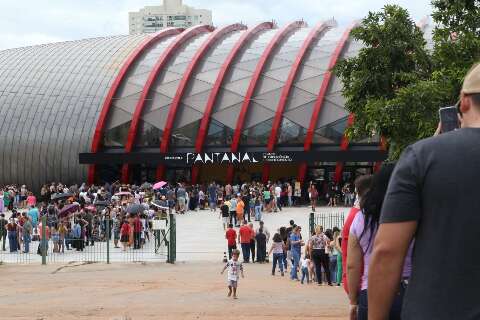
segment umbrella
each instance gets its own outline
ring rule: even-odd
[[[129,213],[131,214],[135,214],[144,213],[142,212],[146,209],[140,204],[132,204],[128,206],[126,210],[128,214]]]
[[[154,200],[156,201],[151,202],[152,205],[162,210],[167,210],[170,208],[167,206],[165,206],[165,203],[158,200]]]
[[[133,195],[129,192],[119,192],[114,195],[116,196],[121,196],[119,197],[124,196],[129,196]]]
[[[62,208],[59,213],[59,217],[63,217],[69,215],[67,214],[73,213],[78,211],[80,207],[78,204],[69,204],[71,205],[67,205]]]
[[[72,197],[74,195],[71,193],[56,193],[51,196],[51,200],[58,200]]]
[[[153,187],[152,186],[150,183],[146,182],[142,184],[141,187],[141,188],[145,189],[149,189]]]
[[[153,187],[154,190],[160,189],[161,188],[167,184],[168,183],[164,181],[160,181],[160,182],[155,183]]]

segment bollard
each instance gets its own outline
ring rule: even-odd
[[[176,257],[176,226],[175,215],[173,214],[169,214],[169,234],[168,255],[167,262],[173,264],[175,263]]]
[[[47,238],[46,230],[47,218],[45,214],[43,217],[42,215],[42,228],[41,233],[42,231],[41,249],[42,261],[42,265],[46,265],[47,244],[48,239],[47,241],[46,236]]]
[[[315,231],[315,213],[313,212],[310,213],[309,223],[310,235],[313,235]]]
[[[110,264],[110,219],[111,218],[107,217],[106,222],[106,234],[107,258],[107,264]]]

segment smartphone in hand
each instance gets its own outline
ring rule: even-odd
[[[457,108],[454,106],[450,106],[448,107],[444,107],[439,109],[439,113],[441,125],[441,132],[444,133],[458,129],[460,126],[458,117]]]

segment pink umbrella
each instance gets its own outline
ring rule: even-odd
[[[81,207],[77,204],[69,204],[71,205],[67,205],[62,208],[59,213],[59,217],[63,217],[66,216],[71,213],[77,212],[80,208]]]
[[[155,183],[153,187],[154,190],[157,190],[161,188],[166,185],[167,185],[167,182],[163,181],[162,181]]]

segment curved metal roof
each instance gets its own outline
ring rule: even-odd
[[[206,25],[185,30],[171,29],[152,35],[133,35],[90,39],[0,51],[0,143],[3,152],[0,156],[0,183],[24,183],[35,186],[51,181],[80,182],[87,178],[87,167],[78,165],[78,153],[97,152],[112,148],[154,148],[161,152],[178,148],[191,148],[198,151],[206,148],[221,147],[236,149],[240,146],[268,146],[273,150],[276,145],[304,145],[305,139],[314,144],[341,144],[348,117],[340,91],[342,83],[328,71],[333,61],[355,55],[362,46],[348,38],[345,28],[336,28],[333,22],[311,28],[300,22],[294,22],[280,29],[266,22],[250,29],[235,25],[214,30]],[[88,175],[90,180],[95,176],[95,166],[91,166]],[[124,166],[123,177],[128,177],[129,167]]]

